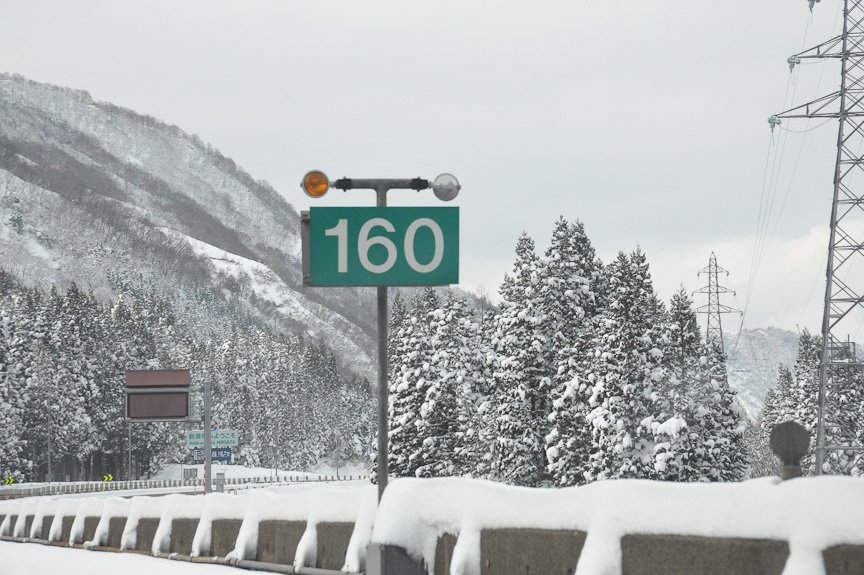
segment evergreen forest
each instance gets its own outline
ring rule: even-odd
[[[325,459],[333,461],[366,460],[374,433],[374,399],[367,381],[361,377],[345,378],[340,374],[335,357],[323,343],[292,335],[277,335],[252,326],[231,326],[206,334],[196,334],[178,322],[170,302],[151,295],[140,299],[125,294],[106,306],[71,283],[64,294],[21,286],[7,273],[0,271],[0,430],[0,473],[17,481],[98,479],[109,473],[118,478],[149,476],[171,462],[191,462],[185,443],[185,429],[200,429],[201,423],[126,423],[124,416],[124,385],[126,369],[190,369],[194,386],[209,380],[213,386],[212,411],[224,428],[238,430],[241,444],[234,454],[236,464],[306,471]],[[193,393],[195,413],[200,414],[201,393]]]
[[[392,475],[425,477],[467,475],[523,486],[572,486],[603,479],[638,478],[680,481],[737,481],[749,475],[744,435],[747,425],[726,377],[725,356],[717,343],[701,340],[692,301],[682,286],[667,305],[655,295],[646,255],[638,249],[605,265],[596,255],[581,222],[570,223],[561,217],[554,225],[550,248],[538,256],[533,239],[523,234],[517,242],[514,266],[500,286],[500,310],[479,315],[461,298],[427,289],[407,303],[398,297],[392,308],[390,328],[390,451],[387,464]]]

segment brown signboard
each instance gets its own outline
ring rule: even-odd
[[[189,370],[126,370],[126,387],[189,387],[191,384],[191,378]]]
[[[189,419],[189,395],[191,379],[189,370],[126,370],[126,418],[131,421],[184,421]]]
[[[151,420],[182,420],[189,417],[189,407],[188,392],[127,394],[127,418],[132,419]]]

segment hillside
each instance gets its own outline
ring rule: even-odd
[[[349,289],[305,290],[301,284],[298,212],[267,183],[254,180],[236,164],[193,135],[149,117],[110,104],[93,101],[88,93],[32,82],[15,75],[0,75],[0,253],[4,269],[30,286],[55,284],[62,290],[72,281],[104,302],[124,292],[137,296],[152,292],[172,302],[185,323],[200,333],[229,330],[231,325],[250,323],[326,341],[340,360],[344,372],[356,371],[373,378],[374,305],[369,305],[375,290]]]
[[[724,333],[724,342],[728,357],[727,363],[730,386],[737,390],[740,402],[754,418],[760,416],[767,391],[774,386],[777,380],[778,366],[781,362],[791,369],[794,365],[798,349],[798,335],[790,331],[769,327],[770,328],[743,329],[739,337],[738,333]]]

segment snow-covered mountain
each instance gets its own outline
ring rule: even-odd
[[[797,355],[799,336],[793,332],[772,327],[761,329],[745,329],[740,332],[724,333],[724,346],[728,355],[727,366],[730,386],[738,391],[739,402],[755,417],[760,416],[768,390],[776,384],[779,364],[784,364],[792,370]]]
[[[122,292],[135,294],[153,292],[172,301],[186,322],[198,330],[224,330],[239,322],[265,324],[278,331],[292,330],[326,342],[342,360],[343,368],[373,376],[374,289],[303,289],[300,265],[299,214],[268,183],[256,180],[215,149],[177,127],[110,104],[94,101],[88,93],[33,82],[16,75],[0,75],[0,255],[5,270],[29,285],[57,285],[62,291],[71,281],[105,301]]]
[[[357,371],[374,381],[374,289],[303,289],[301,280],[298,212],[266,182],[258,181],[212,147],[179,128],[111,104],[93,101],[88,93],[33,82],[16,75],[0,74],[0,255],[3,269],[30,285],[56,284],[61,290],[72,281],[105,301],[123,292],[142,295],[151,291],[171,300],[187,324],[202,332],[230,329],[230,325],[245,322],[265,324],[276,330],[292,330],[326,342],[337,354],[345,371]],[[755,416],[760,415],[766,392],[775,383],[778,362],[793,366],[799,337],[791,331],[768,328],[725,334],[730,381],[744,406]]]

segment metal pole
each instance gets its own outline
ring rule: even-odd
[[[209,381],[204,381],[204,388],[203,408],[204,430],[204,495],[212,493],[211,453],[211,412],[210,397],[211,385]]]
[[[389,400],[388,367],[388,286],[377,286],[378,357],[379,362],[378,393],[378,501],[380,502],[388,482],[388,404]],[[386,207],[387,203],[386,195],[387,189],[379,189],[375,190],[377,195],[377,207]]]
[[[47,459],[48,477],[49,482],[53,481],[52,456],[52,442],[51,435],[53,431],[53,425],[51,421],[49,415],[49,421],[47,441],[48,447]]]
[[[127,476],[128,480],[133,480],[132,465],[132,450],[131,427],[131,423],[127,423],[128,437],[128,471]]]

